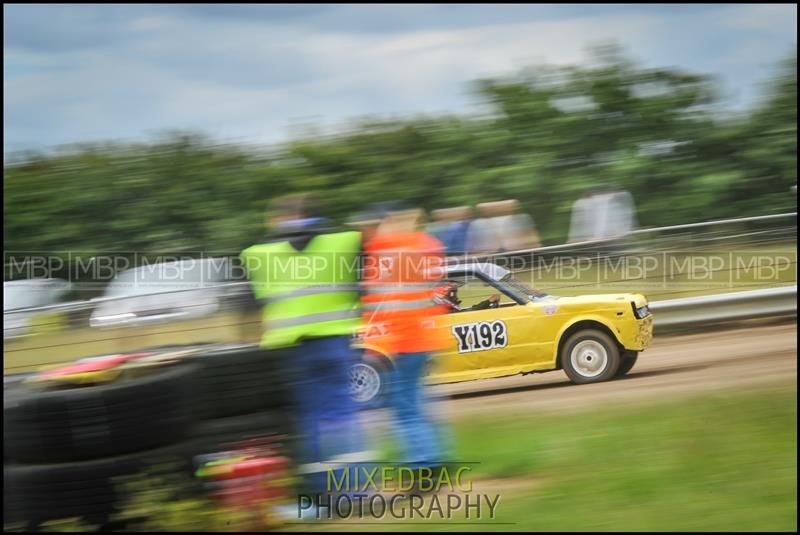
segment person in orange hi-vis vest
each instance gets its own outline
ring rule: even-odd
[[[382,326],[382,334],[369,340],[393,354],[394,366],[389,376],[388,405],[394,416],[405,463],[434,468],[441,464],[444,453],[436,427],[424,412],[422,381],[427,363],[433,352],[444,348],[447,342],[446,333],[436,326],[435,316],[446,313],[446,308],[433,301],[434,286],[443,275],[444,246],[438,239],[417,230],[420,216],[418,211],[392,213],[383,221],[375,237],[365,244],[366,263],[362,278],[363,290],[362,303],[365,323]]]

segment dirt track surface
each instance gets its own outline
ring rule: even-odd
[[[797,324],[780,325],[711,332],[679,336],[657,336],[650,348],[640,354],[637,364],[626,377],[593,385],[572,385],[562,371],[429,387],[429,393],[440,399],[435,412],[442,410],[451,416],[476,413],[495,413],[501,410],[552,411],[598,406],[605,402],[622,403],[641,400],[674,399],[681,396],[696,395],[715,390],[754,387],[780,383],[797,385]]]

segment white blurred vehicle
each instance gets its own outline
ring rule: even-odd
[[[5,315],[5,335],[25,331],[38,334],[46,332],[51,336],[46,342],[28,347],[17,345],[3,357],[6,374],[33,372],[42,366],[76,362],[82,359],[174,348],[188,349],[215,344],[256,344],[260,338],[260,309],[244,276],[236,271],[235,259],[217,258],[152,264],[121,272],[107,285],[103,296],[86,301],[66,302],[42,309],[19,309],[23,314]],[[6,285],[6,308],[11,303],[21,303],[25,298],[24,307],[49,301],[37,300],[23,290],[14,289],[14,296],[10,295]],[[33,322],[24,315],[29,312],[34,312]]]
[[[95,327],[135,326],[175,321],[212,315],[221,309],[223,300],[237,293],[236,288],[229,284],[231,274],[229,260],[221,257],[208,259],[158,263],[124,271],[109,283],[102,297],[93,299],[97,305],[90,318],[90,326]]]

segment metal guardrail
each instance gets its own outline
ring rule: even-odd
[[[515,255],[529,253],[546,253],[566,251],[588,247],[596,247],[620,242],[628,238],[657,234],[666,232],[687,231],[698,229],[731,225],[738,225],[744,223],[762,223],[766,221],[776,221],[780,220],[797,219],[797,212],[787,212],[787,213],[729,219],[721,219],[714,221],[706,221],[699,223],[688,223],[684,225],[673,225],[666,227],[656,227],[633,230],[623,235],[612,238],[554,245],[521,251],[513,251],[491,255],[497,257],[507,255]]]
[[[784,287],[772,288],[650,302],[649,307],[654,315],[654,323],[656,327],[665,327],[749,319],[762,317],[790,315],[797,313],[797,285]],[[26,309],[20,309],[6,312],[4,316],[20,313],[31,313],[45,311],[71,311],[92,308],[100,302],[116,301],[116,298],[92,301],[76,302]],[[246,283],[232,283],[228,285],[216,285],[211,288],[239,287]]]
[[[767,315],[791,310],[788,301],[792,300],[791,311],[796,312],[796,285],[790,297],[786,292],[791,292],[789,288],[770,289],[654,302],[651,307],[657,314],[656,324],[665,326],[711,320],[725,320]],[[480,262],[491,261],[506,257],[580,251],[581,249],[602,247],[623,242],[626,238],[659,233],[759,222],[796,219],[797,212],[703,222],[636,230],[618,238],[572,243],[476,256],[449,257],[447,262]],[[130,295],[109,297],[98,297],[85,301],[77,301],[4,311],[4,316],[45,312],[68,312],[92,309],[105,302],[132,299]],[[237,281],[198,286],[204,289],[232,290],[245,288],[250,283]],[[196,291],[198,287],[183,289],[172,288],[162,292],[151,292],[149,296]],[[716,310],[717,318],[708,318],[712,310]],[[781,304],[773,306],[776,300],[782,300]]]
[[[4,311],[4,316],[10,316],[20,314],[27,314],[45,312],[69,312],[93,308],[93,302],[86,300],[82,301],[73,301],[40,306],[12,309]]]
[[[705,227],[732,224],[738,224],[742,223],[770,221],[789,218],[797,216],[797,212],[791,212],[789,213],[775,214],[762,216],[758,216],[711,221],[662,227],[639,229],[628,233],[628,235],[635,235],[656,232],[679,230],[686,230]]]
[[[655,328],[740,320],[797,314],[797,285],[793,286],[755,290],[652,302],[649,306],[653,314]]]

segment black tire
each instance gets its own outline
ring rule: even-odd
[[[622,356],[621,362],[616,374],[617,377],[621,377],[627,374],[633,367],[636,363],[638,356],[638,352],[634,351],[625,351]]]
[[[287,382],[284,378],[287,355],[285,351],[265,351],[256,346],[241,346],[213,350],[191,357],[191,361],[198,364],[200,368],[195,390],[196,408],[199,419],[210,420],[232,416],[243,415],[287,406],[288,402]]]
[[[359,362],[351,366],[350,373],[350,390],[352,398],[359,408],[364,410],[381,408],[386,405],[388,396],[389,374],[392,368],[390,361],[385,357],[365,350]],[[365,381],[377,381],[377,390],[373,393],[366,391]]]
[[[90,386],[51,390],[25,385],[19,385],[4,391],[4,451],[11,461],[24,463],[57,463],[116,456],[142,451],[180,442],[188,435],[192,425],[191,386],[196,370],[193,366],[180,363],[156,368],[146,376],[119,380],[112,383]]]
[[[121,510],[128,495],[126,487],[117,477],[131,476],[157,466],[160,474],[178,474],[187,481],[190,470],[189,458],[184,453],[183,444],[124,456],[72,463],[21,465],[4,465],[4,525],[23,522],[31,526],[37,526],[46,521],[78,517],[91,524],[102,524],[108,521],[109,516]]]
[[[621,360],[619,348],[615,340],[605,333],[594,329],[586,329],[578,332],[570,336],[564,344],[560,358],[562,367],[571,381],[576,384],[586,384],[600,382],[613,378],[619,368]]]

